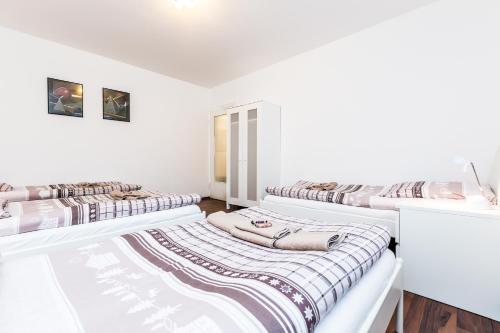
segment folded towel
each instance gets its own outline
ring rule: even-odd
[[[273,248],[275,243],[276,239],[266,237],[250,232],[245,231],[235,227],[230,230],[230,234],[235,237],[251,243],[270,248]]]
[[[208,215],[207,220],[209,223],[220,229],[229,233],[233,229],[238,225],[239,226],[251,224],[251,220],[242,216],[238,214],[228,214],[222,211],[221,211]]]
[[[76,184],[78,186],[76,187],[87,188],[100,187],[105,186],[109,186],[115,183],[114,185],[120,184],[120,182],[81,182]]]
[[[290,228],[280,222],[271,221],[273,226],[265,228],[260,228],[256,227],[252,224],[252,220],[238,214],[230,213],[228,214],[221,211],[209,215],[206,220],[211,224],[227,232],[231,233],[231,230],[236,228],[242,231],[249,232],[271,239],[279,239],[289,234],[289,233],[298,231],[298,228]]]
[[[248,232],[249,232],[265,237],[272,239],[279,239],[284,237],[288,235],[293,232],[296,232],[300,229],[290,228],[283,224],[275,221],[271,221],[272,226],[264,228],[259,228],[250,223],[236,225],[235,228]]]
[[[337,182],[329,182],[327,183],[319,183],[311,185],[306,187],[306,189],[310,190],[329,191],[330,191],[336,188],[338,184]]]
[[[335,246],[341,243],[348,236],[344,233],[339,233],[315,231],[302,231],[302,230],[295,233],[292,233],[281,239],[275,241],[274,247],[285,250],[308,251],[329,251]]]
[[[286,250],[307,251],[330,251],[335,245],[339,244],[347,237],[345,233],[326,232],[316,231],[305,231],[290,227],[286,228],[284,224],[273,221],[273,226],[268,228],[257,228],[251,224],[251,220],[238,214],[230,213],[228,214],[222,211],[211,214],[207,217],[207,221],[216,227],[229,233],[234,237],[262,246]],[[274,238],[276,235],[276,230],[282,230],[287,228],[288,234],[279,238]]]
[[[143,199],[151,197],[151,195],[144,192],[138,191],[120,192],[122,191],[112,191],[110,194],[111,197],[116,200],[134,200]]]

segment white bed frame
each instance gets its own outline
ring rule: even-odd
[[[261,203],[260,207],[283,214],[303,218],[309,218],[322,221],[334,223],[351,223],[378,224],[387,226],[390,230],[391,236],[395,238],[398,250],[400,240],[399,233],[399,212],[341,205],[338,204],[317,202],[311,200],[277,197],[268,194]],[[376,301],[375,305],[367,315],[365,320],[360,326],[359,333],[381,333],[385,332],[395,311],[396,311],[396,329],[398,333],[403,333],[403,260],[398,257],[394,268],[385,288]]]
[[[203,220],[205,215],[196,204],[181,207],[138,215],[66,227],[41,230],[32,232],[0,237],[0,262],[20,257],[54,250],[72,246],[77,246],[136,231],[164,226],[184,224]]]

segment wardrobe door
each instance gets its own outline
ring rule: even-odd
[[[237,111],[236,113],[231,113],[229,119],[230,130],[229,136],[230,150],[229,173],[229,180],[230,184],[228,196],[235,199],[239,198],[239,194],[240,162],[240,115]]]
[[[251,109],[247,111],[246,120],[247,124],[246,143],[246,157],[245,161],[246,183],[246,200],[249,201],[257,202],[258,197],[257,188],[257,152],[258,146],[257,131],[258,113],[257,109]]]

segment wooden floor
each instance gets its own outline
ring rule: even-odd
[[[411,333],[500,333],[500,323],[478,315],[408,292],[405,292],[404,305],[404,333]],[[395,319],[394,317],[386,332],[395,332]]]
[[[500,323],[448,305],[411,293],[405,291],[404,308],[404,325],[405,333],[500,333]],[[222,210],[226,211],[226,202],[212,199],[203,199],[199,206],[204,211],[208,214]],[[394,316],[386,332],[395,332],[395,319]],[[230,211],[239,209],[241,207],[231,207]]]
[[[238,209],[242,208],[237,206],[232,206],[231,209],[227,210],[226,207],[226,202],[224,201],[212,199],[204,198],[198,206],[199,206],[201,210],[206,212],[207,215],[219,211],[223,211],[228,212],[233,211]]]

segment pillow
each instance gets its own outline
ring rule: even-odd
[[[5,218],[6,218],[10,217],[10,213],[9,213],[5,210],[8,202],[7,200],[0,199],[0,219]]]
[[[6,192],[14,190],[12,189],[14,188],[10,185],[5,183],[0,183],[0,192]]]
[[[416,182],[404,182],[395,184],[388,187],[378,196],[392,198],[416,198],[439,199],[465,199],[464,190],[464,185],[460,182],[440,182],[418,181]]]
[[[338,182],[333,182],[321,183],[302,180],[301,180],[296,183],[292,185],[292,187],[305,188],[303,189],[313,190],[326,191],[330,191],[334,189],[338,186]]]

